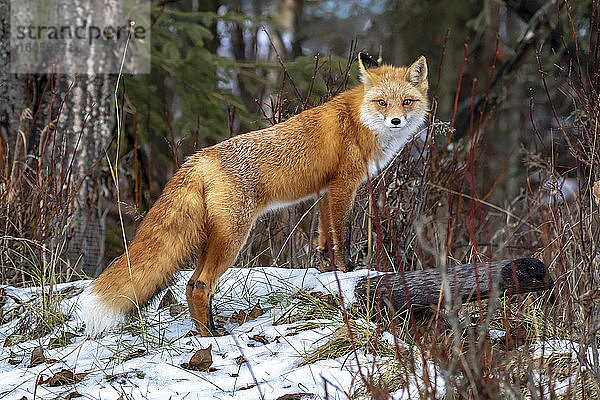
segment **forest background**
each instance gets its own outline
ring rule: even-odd
[[[592,1],[464,1],[457,5],[450,2],[422,1],[311,1],[289,0],[265,1],[163,1],[152,4],[151,74],[123,77],[115,99],[116,76],[74,76],[39,74],[10,75],[8,41],[3,38],[0,62],[0,165],[2,172],[2,281],[9,283],[28,281],[46,273],[39,270],[48,257],[55,259],[52,269],[65,280],[76,274],[96,275],[123,251],[122,218],[127,238],[131,239],[137,225],[173,173],[191,152],[237,134],[264,127],[328,100],[338,92],[357,83],[356,50],[363,50],[393,65],[407,64],[423,53],[428,59],[436,129],[429,141],[452,145],[476,133],[478,146],[471,164],[479,167],[473,177],[474,196],[505,209],[528,190],[554,185],[555,193],[579,172],[560,129],[578,122],[572,99],[561,90],[576,72],[583,72],[582,58],[591,53],[595,7]],[[304,218],[290,241],[289,234],[307,208],[295,208],[262,218],[250,240],[241,263],[305,265],[310,258],[315,218]],[[399,217],[397,235],[406,245],[414,238],[413,217]],[[453,238],[455,248],[471,248],[475,241],[497,247],[486,238],[468,238]],[[555,150],[551,174],[530,166]],[[114,172],[107,160],[117,160],[119,199],[123,212],[119,215]],[[5,35],[8,27],[9,1],[0,2]],[[372,253],[362,244],[356,244],[355,259]],[[470,251],[460,251],[453,258],[463,260]],[[355,243],[366,236],[356,232]],[[503,229],[500,223],[487,230]]]

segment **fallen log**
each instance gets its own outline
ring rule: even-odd
[[[355,292],[358,302],[364,306],[387,309],[395,313],[405,310],[410,306],[413,312],[419,313],[444,304],[444,294],[450,293],[454,302],[465,303],[479,299],[496,298],[504,292],[515,294],[551,289],[554,285],[553,281],[545,264],[534,258],[521,258],[520,259],[496,261],[488,263],[467,264],[448,267],[444,280],[442,273],[437,268],[397,273],[391,273],[362,278],[355,287]]]

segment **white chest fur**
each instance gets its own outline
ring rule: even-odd
[[[387,166],[394,157],[411,139],[418,131],[422,121],[418,118],[412,118],[409,116],[405,125],[401,127],[387,127],[384,122],[384,116],[370,114],[363,111],[361,114],[361,122],[375,133],[378,143],[373,159],[369,161],[368,174],[373,177],[381,170]]]
[[[375,177],[379,171],[385,168],[410,139],[413,135],[402,129],[403,132],[393,132],[388,135],[382,135],[378,133],[377,137],[379,142],[378,150],[374,159],[370,161],[368,171],[371,176]],[[401,130],[398,128],[387,128],[388,130]]]

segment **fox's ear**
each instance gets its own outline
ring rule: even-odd
[[[420,56],[408,69],[405,75],[405,79],[409,82],[416,86],[423,84],[427,79],[428,71],[426,59],[424,56]]]
[[[360,52],[358,56],[359,67],[361,75],[361,81],[364,83],[366,88],[369,88],[372,84],[370,74],[367,69],[379,67],[379,65],[376,60],[375,60],[365,53]]]
[[[359,52],[358,59],[359,57],[359,62],[361,69],[365,71],[370,68],[375,68],[379,66],[378,62],[366,53]]]

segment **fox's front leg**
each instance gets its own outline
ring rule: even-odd
[[[321,254],[325,255],[329,251],[328,246],[329,248],[328,242],[332,241],[329,230],[330,230],[330,213],[329,198],[329,194],[326,192],[319,201],[319,227],[318,246],[318,250]]]
[[[349,271],[355,268],[350,259],[350,255],[347,250],[346,240],[349,240],[348,235],[348,224],[349,216],[356,192],[357,186],[353,179],[346,177],[343,179],[336,180],[329,185],[329,217],[331,226],[333,233],[333,238],[335,262],[337,268],[343,271]]]
[[[330,214],[329,195],[326,191],[319,201],[319,225],[318,246],[315,254],[319,269],[322,273],[331,270],[331,263],[334,259],[330,254],[330,250],[332,250],[333,244],[333,239],[330,233]]]

